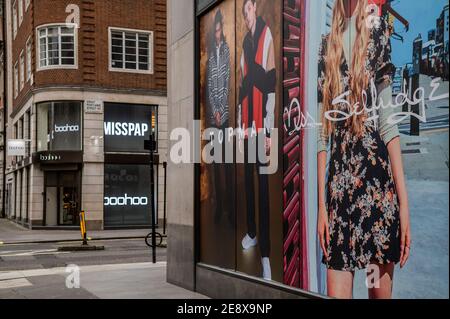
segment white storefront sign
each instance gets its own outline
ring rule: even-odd
[[[8,140],[7,145],[7,155],[10,156],[25,156],[26,154],[26,141],[24,140]]]

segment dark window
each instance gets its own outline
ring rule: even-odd
[[[50,102],[48,103],[42,103],[37,105],[37,122],[38,130],[37,145],[38,151],[78,151],[82,150],[82,125],[81,112],[82,106],[81,102]]]
[[[144,142],[149,139],[150,132],[152,129],[157,141],[158,129],[157,125],[158,121],[157,108],[156,106],[124,104],[105,103],[104,127],[105,145],[105,152],[121,152],[144,153],[149,152],[144,149]]]
[[[121,165],[105,164],[105,177],[104,214],[105,226],[132,226],[151,225],[150,181],[150,171],[148,165]]]

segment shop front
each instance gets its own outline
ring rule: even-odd
[[[54,227],[57,226],[79,226],[79,214],[81,206],[81,178],[82,156],[82,152],[57,152],[53,153],[43,152],[36,155],[36,163],[39,163],[40,167],[44,174],[44,226]],[[52,157],[55,160],[51,161]]]
[[[158,112],[160,105],[124,103],[125,98],[115,99],[119,102],[105,102],[95,96],[88,100],[62,100],[42,101],[44,97],[39,94],[37,103],[26,108],[16,115],[18,119],[14,129],[14,137],[26,145],[25,153],[18,156],[8,155],[12,162],[7,174],[5,196],[6,211],[8,218],[26,227],[37,229],[49,229],[53,228],[72,229],[79,227],[79,212],[85,210],[88,229],[94,230],[124,228],[148,228],[151,224],[150,167],[150,153],[145,148],[145,141],[149,139],[151,132],[158,140]],[[162,189],[162,167],[159,163],[160,154],[155,154],[156,167],[155,183]],[[159,194],[155,194],[155,208],[162,207]],[[164,143],[159,143],[164,150]],[[146,100],[140,97],[139,102]]]
[[[150,169],[150,154],[144,147],[145,141],[149,139],[151,133],[157,138],[157,107],[148,105],[105,103],[104,124],[105,161],[104,170],[104,228],[141,227],[149,227],[151,223]],[[155,207],[157,207],[157,200],[155,196]]]
[[[33,154],[32,159],[34,169],[38,169],[43,183],[42,222],[42,227],[74,227],[79,226],[79,213],[82,208],[82,181],[83,159],[82,134],[83,130],[82,102],[72,101],[64,101],[60,102],[48,102],[36,104],[37,116],[37,139],[36,148],[37,152]]]
[[[385,299],[427,295],[420,284],[417,290],[399,277],[424,278],[435,285],[442,281],[440,274],[418,270],[423,263],[417,252],[421,250],[424,257],[433,250],[433,241],[414,245],[414,239],[433,235],[448,238],[448,229],[428,232],[421,225],[428,222],[418,216],[430,210],[429,204],[423,205],[433,195],[438,203],[432,207],[446,216],[448,206],[435,191],[424,191],[428,182],[413,163],[411,154],[421,154],[425,136],[448,141],[448,124],[438,129],[426,126],[426,117],[435,114],[426,107],[425,99],[448,104],[448,81],[434,76],[437,71],[408,68],[417,56],[417,34],[427,31],[417,19],[425,6],[420,1],[395,1],[299,0],[195,0],[183,2],[169,1],[169,6],[191,14],[195,17],[192,24],[180,18],[175,9],[169,10],[171,71],[169,98],[171,106],[170,121],[173,134],[173,157],[169,169],[169,194],[168,281],[214,298],[368,298]],[[176,152],[184,143],[182,130],[193,134],[191,161],[179,161]],[[445,1],[435,0],[435,12],[426,18],[429,28],[435,28],[437,16],[443,16],[448,7]],[[191,70],[185,65],[190,65],[190,50],[194,52],[194,65]],[[442,167],[441,174],[448,176],[448,167]],[[422,63],[430,63],[430,57],[422,56]],[[398,90],[398,83],[404,83],[402,90]],[[415,32],[400,31],[405,27]],[[187,85],[194,78],[193,88]]]
[[[209,128],[242,129],[244,135],[237,134],[234,140],[237,155],[245,159],[245,164],[207,164],[203,160],[196,177],[197,189],[197,222],[196,229],[198,256],[197,271],[201,279],[206,272],[214,277],[214,269],[220,269],[243,279],[255,278],[284,285],[291,295],[302,295],[310,286],[307,235],[307,216],[305,208],[304,173],[306,166],[303,149],[305,140],[304,131],[296,130],[296,123],[301,122],[305,107],[305,28],[306,6],[304,0],[282,1],[227,0],[223,1],[212,1],[202,9],[198,7],[196,32],[198,36],[197,95],[199,120],[205,130]],[[254,163],[250,160],[251,128],[258,134],[265,134],[265,142],[270,141],[271,149],[265,152],[270,158],[269,164],[276,168],[272,174],[261,173],[261,169],[269,166],[259,156]],[[200,280],[197,284],[203,289],[210,290]]]

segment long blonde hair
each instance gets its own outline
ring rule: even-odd
[[[325,80],[323,86],[323,102],[322,123],[324,123],[325,134],[329,136],[333,129],[333,122],[325,118],[325,112],[335,109],[331,102],[337,97],[343,93],[344,88],[341,81],[341,65],[344,54],[343,41],[343,35],[345,31],[345,13],[344,0],[336,0],[333,13],[332,29],[327,42],[327,49],[325,59]],[[368,15],[366,11],[367,7],[367,0],[358,0],[358,4],[355,10],[356,18],[356,30],[357,34],[355,40],[350,68],[350,93],[348,101],[353,109],[358,102],[361,107],[363,101],[363,96],[362,92],[367,89],[369,81],[369,76],[366,70],[367,50],[370,37],[370,31],[366,24],[366,20]],[[365,113],[357,115],[353,115],[348,121],[353,133],[360,136],[364,133],[364,122],[366,118]],[[356,107],[359,111],[360,107]]]

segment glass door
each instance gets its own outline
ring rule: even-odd
[[[45,191],[46,195],[45,210],[46,220],[46,226],[79,226],[80,194],[80,171],[72,171],[70,172],[46,172],[46,180]]]
[[[59,189],[59,225],[71,226],[75,225],[79,225],[79,193],[78,172],[62,173],[60,174],[58,191]]]

